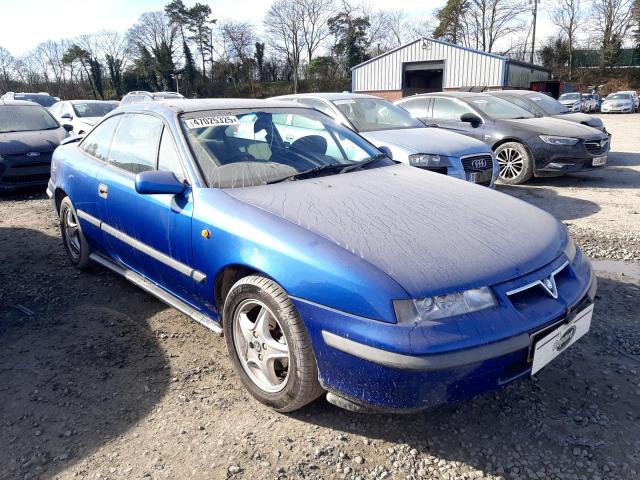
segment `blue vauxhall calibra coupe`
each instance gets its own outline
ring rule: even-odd
[[[591,267],[558,220],[529,204],[482,187],[397,163],[358,135],[311,108],[280,101],[240,100],[170,100],[122,106],[105,117],[84,139],[70,139],[54,152],[48,191],[59,217],[64,246],[72,263],[82,270],[94,261],[114,271],[224,337],[236,372],[253,397],[281,412],[296,410],[326,392],[329,402],[356,411],[411,411],[468,398],[537,372],[589,330],[596,284]]]

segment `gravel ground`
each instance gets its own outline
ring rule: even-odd
[[[640,263],[640,116],[605,117],[606,126],[615,135],[609,168],[587,175],[533,181],[530,185],[500,189],[545,208],[567,224],[589,256],[614,261],[626,259],[631,267],[611,262],[600,264],[613,271],[599,273],[600,287],[591,332],[536,376],[470,402],[413,415],[358,415],[338,409],[321,399],[296,414],[280,415],[255,402],[242,388],[227,358],[224,341],[109,272],[99,268],[80,274],[68,265],[47,199],[38,193],[0,198],[0,479],[240,478],[455,479],[639,479],[640,475],[640,333],[637,322],[640,309],[640,280],[633,271]]]

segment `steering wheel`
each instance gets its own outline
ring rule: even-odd
[[[232,156],[227,158],[225,164],[237,163],[244,162],[253,162],[258,161],[254,156],[248,153],[241,152],[241,153],[233,155]]]

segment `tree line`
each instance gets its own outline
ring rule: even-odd
[[[126,32],[103,31],[66,39],[45,41],[28,54],[16,57],[0,45],[0,91],[45,91],[63,98],[121,98],[126,92],[134,90],[177,90],[189,97],[244,96],[266,96],[308,90],[340,90],[349,88],[350,68],[362,61],[422,36],[428,36],[475,49],[509,55],[523,61],[532,57],[550,67],[561,77],[572,79],[572,55],[576,48],[587,46],[601,50],[603,63],[611,63],[624,44],[640,46],[640,0],[543,0],[488,0],[449,0],[429,17],[417,18],[402,10],[390,9],[378,10],[346,0],[272,0],[261,25],[235,20],[217,18],[209,5],[198,2],[189,7],[181,0],[172,0],[161,10],[143,13]],[[542,40],[535,38],[537,18],[546,11],[557,28],[557,36]]]

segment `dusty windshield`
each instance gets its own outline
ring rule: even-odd
[[[257,110],[216,110],[187,113],[181,117],[181,122],[200,169],[210,187],[229,188],[247,187],[297,179],[298,175],[319,174],[338,174],[378,157],[381,152],[348,129],[337,124],[325,116],[311,109],[285,108],[270,108]],[[381,165],[392,164],[392,160],[380,158]]]
[[[420,128],[426,126],[419,121],[415,119],[405,110],[383,99],[367,98],[355,98],[349,99],[337,100],[333,102],[336,106],[347,118],[357,130],[362,132],[386,130],[414,128]]]
[[[548,96],[548,95],[536,93],[536,94],[527,95],[527,98],[535,103],[546,112],[551,115],[561,114],[570,112],[566,107],[556,100]]]

